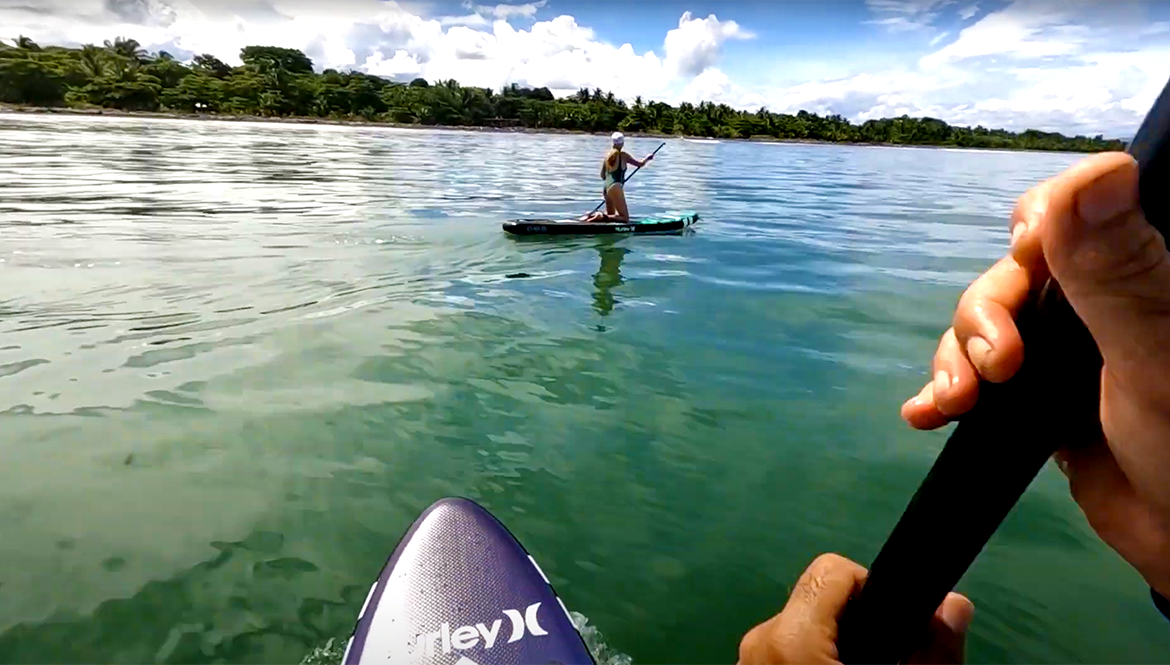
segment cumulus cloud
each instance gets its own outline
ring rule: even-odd
[[[733,83],[727,75],[718,69],[712,67],[706,69],[696,76],[683,90],[680,96],[680,101],[696,104],[706,101],[717,103],[726,103],[730,105],[743,106],[744,91]]]
[[[697,76],[714,64],[721,54],[723,44],[730,39],[751,39],[755,36],[732,20],[720,21],[714,14],[702,19],[693,18],[691,12],[685,11],[679,19],[678,27],[669,31],[664,42],[665,53],[667,66],[673,71],[685,76]]]
[[[502,19],[506,20],[514,17],[533,18],[538,10],[547,4],[547,0],[540,0],[536,2],[517,5],[505,4],[499,4],[492,6],[477,5],[473,7],[479,13],[488,15],[498,19]]]
[[[406,50],[399,49],[388,59],[380,52],[370,56],[366,60],[362,69],[368,73],[392,79],[414,79],[422,72],[422,65],[415,56],[410,54]]]
[[[113,15],[129,23],[137,24],[156,25],[165,27],[174,23],[176,19],[176,14],[173,8],[157,0],[105,0],[105,7]]]
[[[686,11],[664,37],[662,58],[652,50],[638,54],[629,44],[611,45],[567,14],[533,22],[527,27],[514,26],[511,22],[532,20],[548,0],[519,4],[482,5],[464,2],[465,15],[425,18],[390,0],[339,0],[329,3],[300,0],[50,0],[60,5],[42,16],[3,4],[14,0],[0,0],[0,25],[7,25],[12,37],[25,32],[45,42],[71,44],[95,43],[122,34],[134,37],[150,50],[165,46],[173,53],[211,53],[231,64],[239,64],[239,49],[252,43],[299,48],[312,58],[317,68],[356,69],[398,80],[422,77],[432,80],[453,78],[465,84],[496,88],[515,82],[568,94],[582,87],[607,89],[627,99],[636,96],[673,100],[672,92],[718,63],[725,41],[754,37],[734,20],[721,20],[713,15],[698,19]],[[92,19],[82,22],[74,20],[64,3],[84,3]]]
[[[661,60],[652,51],[639,55],[628,44],[618,47],[599,41],[591,29],[579,25],[572,16],[563,15],[550,20],[537,22],[527,29],[518,29],[500,18],[493,22],[489,32],[456,25],[442,31],[440,22],[422,21],[411,26],[407,34],[390,35],[379,41],[376,34],[362,40],[373,45],[358,63],[358,69],[400,80],[421,76],[430,80],[453,78],[465,84],[496,88],[512,83],[549,88],[558,94],[568,94],[580,88],[601,88],[625,97],[665,94],[670,83]]]
[[[439,18],[441,25],[450,26],[459,25],[471,27],[484,27],[490,25],[490,21],[481,14],[476,13],[460,16],[447,16]]]

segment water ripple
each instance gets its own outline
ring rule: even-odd
[[[627,186],[634,214],[695,208],[702,219],[689,233],[649,237],[509,239],[498,226],[507,217],[578,215],[600,202],[597,168],[604,137],[122,118],[0,115],[0,430],[0,598],[0,660],[15,662],[294,662],[324,644],[343,642],[373,576],[416,513],[442,494],[471,495],[505,520],[537,558],[568,604],[634,662],[724,662],[748,627],[779,607],[787,588],[817,551],[838,551],[866,560],[875,552],[941,444],[936,435],[909,432],[898,418],[898,404],[925,381],[934,345],[962,288],[1006,249],[1010,208],[1024,189],[1074,162],[1075,156],[666,139],[667,145]],[[997,548],[966,577],[979,607],[970,646],[972,660],[1165,662],[1170,643],[1142,588],[1086,535],[1061,479],[1042,474]],[[635,154],[658,141],[630,139]]]

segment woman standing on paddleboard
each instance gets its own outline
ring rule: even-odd
[[[582,221],[590,222],[601,221],[612,221],[627,222],[630,218],[623,185],[625,180],[626,165],[631,164],[640,168],[653,159],[653,153],[640,161],[624,151],[624,135],[620,132],[614,132],[611,137],[612,147],[607,153],[602,164],[600,175],[603,181],[603,193],[607,210],[603,213],[598,211],[585,216]]]

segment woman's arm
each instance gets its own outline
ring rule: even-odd
[[[645,159],[640,161],[628,154],[623,151],[622,156],[626,163],[635,165],[635,166],[640,168],[653,158],[653,155],[648,155]]]

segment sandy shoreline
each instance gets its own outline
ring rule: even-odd
[[[400,129],[456,131],[558,135],[608,136],[609,132],[594,132],[553,128],[427,125],[353,119],[338,119],[296,116],[272,117],[228,114],[134,111],[95,107],[41,107],[0,103],[0,114],[31,114],[101,116],[155,119],[168,119],[322,125],[366,127],[386,127]],[[970,150],[998,152],[1088,154],[1074,151],[1056,151],[1015,148],[987,148],[941,145],[915,145],[907,144],[830,141],[814,139],[795,139],[758,136],[747,138],[720,138],[644,132],[623,132],[629,138],[681,139],[693,141],[803,144],[808,145],[841,145],[846,146]]]

